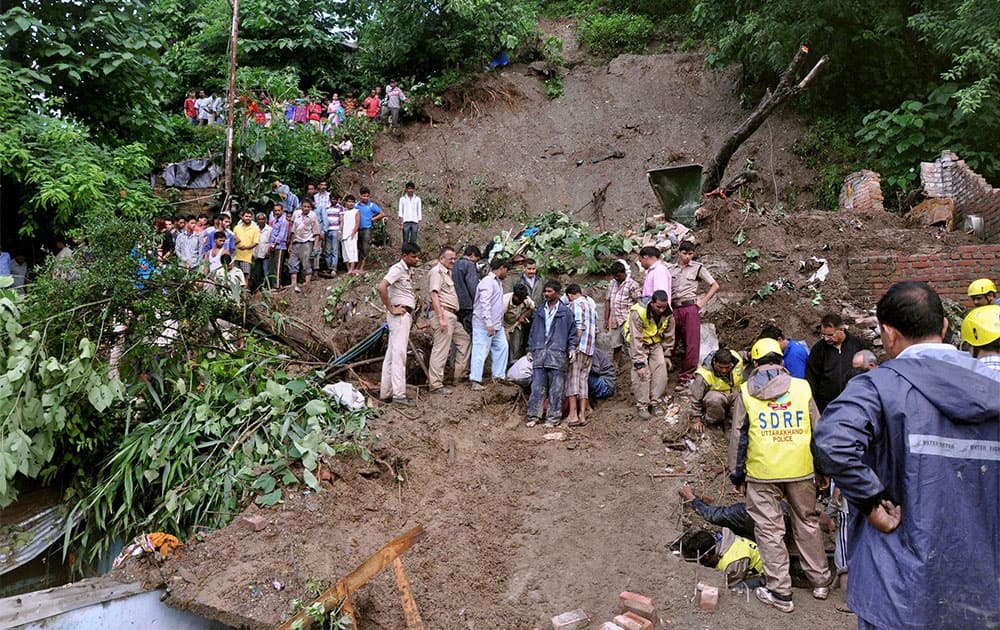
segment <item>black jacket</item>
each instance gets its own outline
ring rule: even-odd
[[[806,364],[806,379],[811,387],[814,400],[821,412],[842,392],[851,376],[853,354],[868,347],[861,339],[848,333],[840,349],[821,340],[813,345]]]

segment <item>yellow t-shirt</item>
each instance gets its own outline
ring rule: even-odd
[[[254,223],[245,226],[241,220],[233,229],[233,231],[238,242],[234,257],[234,260],[249,263],[252,261],[253,248],[259,241],[260,230]],[[241,249],[248,246],[252,246],[247,249]]]

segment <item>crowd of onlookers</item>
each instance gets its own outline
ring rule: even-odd
[[[251,295],[264,288],[277,292],[290,288],[298,294],[311,283],[313,276],[335,277],[342,263],[347,274],[356,275],[365,273],[376,228],[384,234],[386,213],[372,198],[369,188],[361,186],[358,196],[330,191],[326,182],[308,185],[300,196],[280,180],[272,183],[275,200],[269,212],[241,209],[235,224],[229,213],[220,213],[211,220],[205,212],[198,216],[180,215],[172,219],[160,218],[155,221],[155,229],[160,235],[156,257],[160,264],[171,261],[202,274],[220,284],[245,287]],[[397,207],[404,242],[415,242],[422,217],[422,203],[413,183],[407,183]]]
[[[263,126],[269,126],[280,120],[291,126],[306,125],[333,136],[347,117],[357,116],[387,122],[392,125],[398,124],[402,105],[407,99],[405,94],[394,80],[384,87],[373,87],[367,95],[359,99],[352,90],[347,91],[342,100],[339,92],[334,92],[328,97],[309,97],[302,91],[297,98],[271,100],[265,93],[242,95],[238,101],[250,121]],[[184,101],[182,111],[193,125],[222,124],[225,104],[219,93],[191,90]],[[340,151],[349,156],[350,145]]]

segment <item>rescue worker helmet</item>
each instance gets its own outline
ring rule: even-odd
[[[776,340],[768,338],[761,338],[751,347],[751,359],[756,360],[773,353],[783,357],[783,352],[780,343]]]
[[[972,297],[981,295],[985,295],[989,293],[997,293],[997,288],[993,281],[987,278],[981,278],[973,281],[968,288],[968,296]]]
[[[973,309],[962,322],[961,339],[972,346],[979,347],[990,344],[1000,338],[1000,305],[988,305]]]

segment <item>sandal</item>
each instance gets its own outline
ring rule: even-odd
[[[568,427],[582,427],[588,424],[588,420],[577,420],[573,421],[566,422]]]

